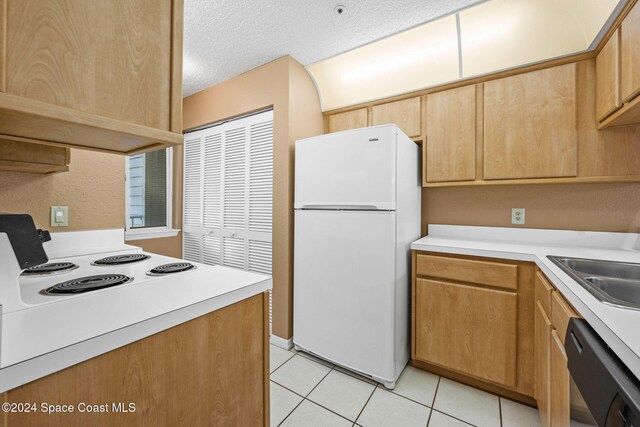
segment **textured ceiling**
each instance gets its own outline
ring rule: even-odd
[[[289,54],[305,66],[463,8],[484,1],[480,0],[292,0],[285,1],[251,0],[185,0],[184,57],[184,95],[187,96],[285,55]],[[334,11],[335,5],[346,5],[346,12],[339,17]]]

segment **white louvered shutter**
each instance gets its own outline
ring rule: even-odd
[[[273,120],[273,111],[268,111],[186,134],[184,150],[184,201],[183,256],[187,259],[213,265],[222,265],[272,275]]]
[[[221,254],[221,240],[220,233],[222,222],[222,164],[223,142],[223,133],[221,129],[211,128],[205,135],[203,139],[204,146],[203,179],[203,225],[206,232],[203,231],[203,262],[212,265],[218,265],[222,263]]]
[[[252,234],[248,244],[248,270],[272,276],[272,217],[273,207],[272,203],[273,187],[273,122],[272,117],[250,125],[250,157],[248,174],[249,186],[248,205],[249,203],[248,215],[249,229]],[[269,321],[272,325],[272,294],[269,293]]]
[[[202,181],[202,132],[198,131],[185,135],[184,148],[184,159],[183,166],[184,170],[183,187],[183,257],[187,260],[198,262],[202,262],[202,248],[203,238],[202,233],[198,230],[202,225],[202,192],[203,188]]]
[[[228,231],[223,238],[223,256],[222,261],[223,265],[237,268],[246,269],[246,256],[244,231],[246,230],[246,172],[248,168],[246,160],[247,144],[246,119],[243,119],[228,123],[234,125],[225,130],[224,178],[223,219],[224,229]]]

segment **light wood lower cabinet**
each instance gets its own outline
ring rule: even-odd
[[[412,357],[414,365],[478,387],[532,404],[534,393],[534,290],[533,286],[534,266],[530,263],[413,251],[412,319]]]
[[[536,275],[536,291],[545,290],[541,292],[536,292],[535,346],[536,364],[536,398],[543,427],[568,427],[569,423],[571,407],[570,376],[567,366],[567,358],[564,346],[564,339],[569,319],[578,315],[557,291],[553,287],[539,270]],[[547,289],[552,289],[550,298]]]
[[[13,427],[30,426],[259,426],[269,426],[269,387],[268,298],[267,293],[247,299],[94,358],[7,392],[3,398],[8,402],[30,402],[55,404],[108,404],[109,412],[82,412],[46,414],[40,411],[33,413],[4,413],[4,425]],[[111,411],[111,403],[135,403],[135,412],[115,413]]]
[[[549,387],[550,381],[550,364],[551,360],[550,345],[550,337],[553,329],[550,321],[541,304],[537,301],[536,306],[535,329],[535,352],[536,362],[535,366],[536,372],[536,400],[538,404],[542,427],[548,427],[551,425],[550,414],[550,391]]]
[[[416,289],[416,336],[420,338],[416,342],[415,357],[422,360],[479,378],[510,387],[516,387],[517,339],[517,293],[498,290],[417,278]]]
[[[569,426],[570,414],[570,377],[567,365],[567,357],[564,349],[564,345],[561,341],[557,330],[553,328],[550,339],[550,380],[549,401],[550,423],[551,427],[565,427]]]

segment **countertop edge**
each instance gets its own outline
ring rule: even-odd
[[[593,312],[585,302],[572,291],[572,286],[581,286],[564,273],[544,256],[538,255],[534,249],[531,253],[513,252],[502,250],[466,248],[462,245],[458,246],[450,245],[442,245],[414,242],[411,246],[411,250],[473,256],[531,262],[537,266],[568,301],[592,327],[635,376],[640,378],[640,356],[629,347],[600,317]],[[559,271],[558,275],[555,270]],[[564,275],[566,278],[560,277]]]
[[[0,393],[7,391],[95,357],[202,316],[272,289],[272,279],[270,278],[199,302],[131,325],[42,355],[7,367],[0,370]]]

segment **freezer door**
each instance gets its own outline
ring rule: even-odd
[[[297,141],[295,148],[295,208],[353,205],[380,209],[395,209],[396,167],[396,138],[397,128],[393,126],[380,126],[332,134]]]
[[[294,296],[294,343],[340,365],[389,381],[395,381],[394,354],[395,222],[395,212],[295,211]]]

